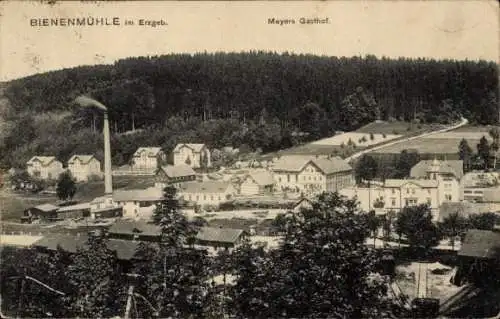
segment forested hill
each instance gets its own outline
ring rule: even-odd
[[[180,54],[122,59],[112,65],[85,66],[40,74],[8,82],[4,85],[1,115],[3,119],[2,164],[11,166],[35,152],[50,152],[64,158],[71,152],[92,151],[93,146],[78,146],[80,138],[92,139],[101,124],[95,112],[79,109],[71,101],[80,94],[88,94],[109,107],[112,129],[115,134],[142,128],[147,133],[133,135],[115,135],[114,160],[121,164],[137,143],[159,144],[168,150],[175,141],[173,133],[182,133],[183,140],[199,140],[214,147],[245,142],[252,148],[262,148],[264,152],[295,143],[289,136],[294,131],[308,132],[311,139],[326,136],[337,130],[352,130],[377,118],[418,119],[425,122],[447,122],[462,114],[473,122],[489,124],[498,122],[498,67],[495,63],[482,61],[442,61],[419,59],[378,59],[374,56],[345,58],[255,52],[184,55]],[[61,135],[72,141],[75,146],[61,140]]]

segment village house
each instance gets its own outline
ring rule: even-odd
[[[425,179],[438,181],[440,187],[439,196],[439,202],[450,201],[458,201],[463,199],[463,189],[461,181],[464,175],[463,168],[463,160],[444,161],[434,160],[421,161],[411,168],[410,177],[414,179]]]
[[[233,199],[236,191],[230,182],[218,181],[206,181],[202,182],[189,182],[181,184],[178,191],[178,196],[184,200],[194,202],[199,205],[217,206],[221,203]]]
[[[398,212],[403,208],[409,206],[416,206],[422,204],[426,204],[430,207],[434,217],[438,217],[439,208],[442,202],[439,190],[439,183],[435,180],[428,180],[422,179],[418,180],[404,179],[386,179],[384,186],[384,200],[385,204],[384,209],[388,211],[392,210]]]
[[[101,165],[99,161],[92,155],[74,155],[67,161],[68,169],[76,180],[77,181],[87,181],[93,176],[100,178],[102,174],[101,171]]]
[[[42,179],[57,179],[60,174],[64,171],[62,163],[53,156],[33,156],[27,163],[27,171],[31,176]]]
[[[196,239],[195,244],[201,246],[207,246],[211,247],[216,251],[221,250],[225,250],[230,251],[239,245],[242,241],[248,234],[244,230],[240,229],[236,229],[217,227],[202,227],[196,235]]]
[[[169,165],[160,167],[157,171],[156,176],[155,186],[162,189],[169,185],[177,187],[182,183],[196,180],[196,174],[192,167],[183,163],[178,165]]]
[[[123,190],[113,191],[113,201],[117,203],[117,205],[123,208],[123,217],[138,219],[150,219],[152,216],[157,204],[161,202],[164,198],[162,189],[154,187],[152,187],[145,189]]]
[[[123,219],[119,219],[109,228],[108,233],[109,238],[127,240],[155,242],[159,241],[161,237],[161,227],[152,223],[143,221],[139,221]]]
[[[306,156],[293,156],[284,156],[278,159],[273,165],[272,169],[276,183],[278,189],[285,191],[300,192],[310,196],[326,191],[333,192],[354,185],[353,168],[346,162],[338,157],[325,158]]]
[[[203,144],[183,143],[176,146],[173,151],[174,155],[174,165],[186,164],[194,168],[202,168],[211,167],[211,155],[209,149]]]
[[[160,147],[139,147],[133,155],[131,168],[132,170],[147,171],[156,171],[160,167],[162,163],[166,161],[166,154],[162,151]]]
[[[274,190],[275,181],[271,172],[262,170],[263,171],[255,171],[251,172],[244,177],[241,183],[240,188],[240,194],[249,196],[253,195],[257,195],[272,194]]]

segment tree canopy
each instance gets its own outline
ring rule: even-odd
[[[312,208],[282,217],[280,224],[285,223],[284,241],[277,250],[273,250],[268,253],[261,249],[244,245],[235,253],[237,281],[231,292],[233,309],[243,317],[302,318],[322,318],[326,317],[345,318],[382,318],[386,313],[386,288],[384,279],[376,274],[376,267],[379,260],[376,254],[364,244],[370,232],[366,214],[358,212],[356,202],[341,197],[337,194],[323,193],[313,203]]]

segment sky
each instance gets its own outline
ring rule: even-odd
[[[0,1],[0,82],[43,72],[82,65],[107,64],[126,57],[178,53],[213,52],[219,51],[234,52],[254,50],[301,53],[335,56],[363,56],[368,54],[391,57],[410,57],[466,59],[473,60],[481,59],[499,62],[499,7],[496,1],[477,0],[463,1],[267,1],[214,2],[180,1],[100,2],[57,2],[53,4],[37,2]],[[121,26],[31,26],[31,19],[54,18],[81,18],[85,17],[106,18],[110,21],[115,17],[119,18]],[[158,20],[163,19],[168,25],[155,27],[138,25],[140,19]],[[328,19],[328,24],[300,24],[300,17]],[[282,19],[293,19],[296,23],[282,26],[268,23],[269,18]],[[124,20],[132,20],[136,25],[124,26]]]

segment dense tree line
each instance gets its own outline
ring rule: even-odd
[[[183,139],[197,139],[208,144],[237,144],[234,134],[251,138],[251,147],[272,150],[292,143],[291,134],[297,131],[308,132],[310,139],[331,135],[335,130],[352,130],[377,118],[386,119],[394,118],[427,122],[448,122],[462,114],[474,123],[490,124],[498,121],[498,69],[496,64],[484,61],[469,61],[377,58],[373,56],[346,58],[255,52],[248,53],[184,54],[123,59],[112,65],[85,66],[39,74],[7,83],[3,93],[7,101],[0,114],[8,123],[3,143],[0,143],[2,155],[18,151],[18,155],[34,151],[49,149],[55,138],[57,150],[64,158],[78,140],[90,138],[89,148],[98,142],[93,133],[100,130],[102,123],[101,116],[92,110],[77,108],[71,101],[80,94],[89,94],[109,107],[112,131],[117,134],[137,129],[149,130],[158,135],[159,142],[165,142],[174,132],[165,130],[166,120],[182,118],[190,129]],[[19,156],[10,156],[2,161],[4,165],[13,164]],[[117,149],[121,156],[127,155],[120,144]],[[129,135],[119,137],[131,144]],[[207,132],[205,125],[218,127]],[[62,141],[62,137],[73,139],[71,143]],[[40,114],[53,117],[39,120]],[[273,123],[264,130],[259,125]],[[78,150],[85,150],[86,146],[79,146]],[[221,143],[217,139],[222,131]],[[250,126],[248,131],[242,124]]]

